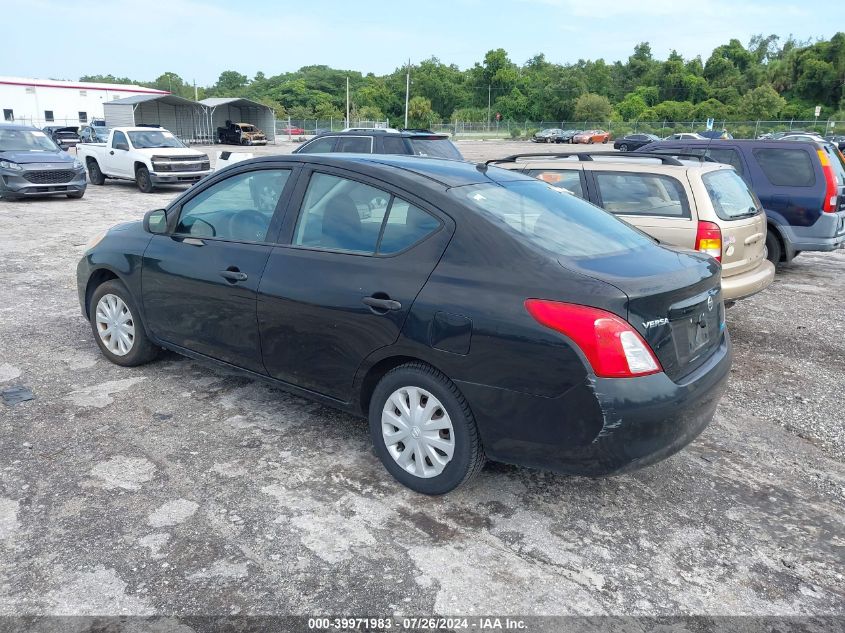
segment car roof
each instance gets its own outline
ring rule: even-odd
[[[546,158],[541,155],[523,157],[516,160],[502,159],[500,164],[512,165],[504,169],[515,169],[514,165],[520,165],[543,169],[549,169],[566,165],[577,165],[599,169],[603,166],[608,164],[633,166],[637,171],[646,171],[668,173],[691,170],[706,171],[712,171],[724,168],[726,166],[714,161],[702,161],[696,158],[690,159],[679,158],[671,162],[658,154],[650,155],[646,153],[634,152],[619,153],[611,152],[597,152],[580,154],[591,157],[586,160],[579,157],[579,153],[575,153]]]
[[[341,131],[333,131],[325,132],[314,137],[325,136],[337,136],[350,135],[354,136],[371,135],[394,135],[411,138],[416,136],[427,137],[435,137],[448,139],[449,135],[444,133],[438,133],[430,130],[418,129],[371,128],[347,128]]]
[[[799,141],[783,139],[706,139],[672,139],[656,141],[647,147],[665,147],[669,145],[680,143],[692,147],[710,147],[717,148],[728,145],[744,147],[744,146],[767,147],[777,146],[782,147],[792,147],[803,143],[810,145],[817,146],[821,144],[821,140],[817,141]]]
[[[377,172],[392,171],[422,177],[447,187],[454,187],[487,182],[502,182],[518,180],[535,181],[532,177],[497,167],[449,159],[393,154],[377,154],[328,153],[324,154],[290,154],[258,157],[250,160],[250,163],[272,162],[282,160],[346,168],[355,167],[373,170]],[[232,166],[243,165],[248,161],[241,161]]]

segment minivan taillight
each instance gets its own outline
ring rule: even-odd
[[[620,378],[642,376],[661,372],[662,367],[649,346],[629,323],[613,313],[589,306],[537,299],[526,299],[525,306],[530,315],[540,324],[566,335],[582,350],[597,377]]]
[[[837,210],[837,205],[838,189],[833,168],[824,150],[818,148],[817,152],[821,163],[823,173],[825,178],[826,186],[825,197],[823,202],[822,211],[832,213]]]
[[[722,238],[721,231],[718,225],[712,222],[702,221],[698,221],[697,230],[695,241],[695,250],[706,253],[721,262],[722,246]]]

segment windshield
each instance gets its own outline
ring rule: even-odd
[[[455,146],[446,138],[429,137],[427,138],[408,138],[414,155],[462,160],[462,156]]]
[[[252,127],[254,126],[248,125],[241,125],[240,127],[242,131],[247,132],[253,132],[255,128]]]
[[[140,131],[128,132],[129,138],[133,146],[138,149],[159,148],[181,148],[185,147],[170,131],[151,130],[149,131]]]
[[[717,215],[724,220],[736,219],[753,215],[759,211],[759,207],[752,193],[743,179],[733,169],[722,169],[704,174],[702,179]]]
[[[37,130],[0,130],[0,151],[47,151],[51,152],[60,151],[58,147],[44,132]]]
[[[475,209],[479,210],[510,231],[516,233],[556,255],[573,258],[603,256],[652,246],[654,241],[607,212],[563,190],[539,181],[513,181],[504,183],[487,183],[451,188],[449,193]]]

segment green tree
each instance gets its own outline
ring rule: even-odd
[[[230,93],[244,88],[248,82],[247,76],[235,71],[228,70],[221,73],[215,86],[215,90],[221,94]]]
[[[432,119],[438,118],[436,114],[432,109],[432,105],[430,100],[421,96],[416,96],[410,99],[408,107],[408,121],[409,127],[428,127],[431,123]]]
[[[579,96],[575,104],[574,116],[576,120],[595,121],[606,121],[610,119],[612,111],[612,107],[607,97],[601,95],[590,93],[585,93]]]
[[[617,104],[616,109],[625,121],[633,121],[639,119],[641,115],[649,106],[645,101],[642,96],[636,93],[628,93],[621,102]]]
[[[777,93],[772,86],[767,84],[756,88],[741,97],[738,108],[738,114],[743,117],[749,120],[772,120],[777,118],[779,114],[786,104],[786,100]]]

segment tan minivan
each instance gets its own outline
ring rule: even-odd
[[[765,214],[757,198],[731,166],[698,160],[684,160],[671,156],[630,153],[579,153],[542,156],[534,154],[513,156],[489,162],[503,168],[517,170],[564,189],[605,209],[664,243],[706,252],[722,263],[722,296],[727,303],[750,296],[768,287],[773,281],[776,267],[766,259],[765,245],[767,226]]]

